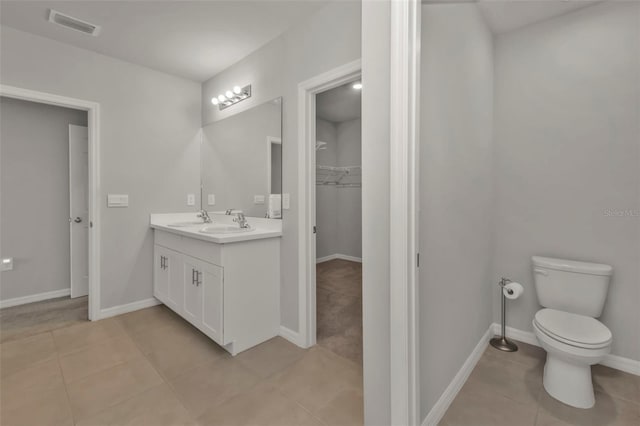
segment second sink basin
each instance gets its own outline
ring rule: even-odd
[[[193,226],[202,225],[205,223],[202,221],[186,221],[182,222],[178,222],[170,223],[166,226],[173,227],[188,227]]]
[[[199,230],[199,232],[207,234],[218,234],[239,233],[252,231],[255,229],[251,227],[247,228],[241,228],[236,225],[232,225],[215,224],[211,225],[208,225]]]

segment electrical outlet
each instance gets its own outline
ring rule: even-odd
[[[194,206],[195,204],[195,194],[187,194],[187,205],[190,206]]]
[[[254,195],[254,204],[259,205],[263,205],[265,202],[265,196],[263,195]]]
[[[282,197],[282,208],[285,209],[290,209],[290,194],[288,193],[284,193]]]
[[[208,202],[207,202],[209,206],[215,205],[215,194],[208,194],[208,199],[207,197]]]

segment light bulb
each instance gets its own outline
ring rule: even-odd
[[[219,102],[224,102],[226,99],[225,95],[221,94],[220,94],[217,99],[218,99]]]
[[[237,86],[234,86],[233,91],[236,94],[240,94],[242,91],[241,87]]]
[[[227,90],[225,94],[227,98],[232,99],[234,96],[233,92],[229,90],[228,92]]]
[[[362,84],[361,82],[357,82],[355,83],[354,83],[352,87],[354,88],[352,89],[361,90],[362,88]]]
[[[219,104],[219,100],[215,97],[214,96],[211,100],[211,102],[213,105],[217,105]]]

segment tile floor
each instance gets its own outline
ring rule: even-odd
[[[65,326],[47,329],[33,319],[29,326],[7,326],[9,336],[0,345],[0,425],[5,426],[84,425],[134,425],[138,426],[185,425],[271,425],[275,426],[330,425],[359,425],[363,424],[362,379],[361,366],[321,346],[304,351],[281,338],[275,338],[236,356],[231,356],[164,306],[151,308],[96,322],[70,322]],[[9,318],[8,309],[3,320]]]
[[[63,301],[48,301],[39,306],[9,308],[0,312],[0,422],[1,426],[100,425],[274,425],[359,425],[363,424],[361,364],[352,361],[355,345],[346,345],[345,357],[330,350],[341,345],[321,344],[310,350],[303,350],[280,338],[273,339],[233,358],[166,307],[160,306],[93,323],[83,321],[79,304],[65,314],[61,313]],[[513,353],[503,353],[489,347],[441,421],[441,425],[480,426],[640,425],[640,378],[601,366],[593,367],[597,404],[590,410],[573,409],[554,400],[542,389],[542,371],[545,353],[539,348],[519,342],[520,351]],[[347,329],[357,326],[355,322],[341,330],[331,328],[332,321],[325,323],[326,339],[332,343],[331,336],[353,336]],[[342,289],[348,302],[342,308],[352,305],[361,296],[352,289]],[[343,276],[359,274],[351,265],[344,265]],[[46,304],[58,314],[43,314]]]
[[[542,375],[545,358],[545,352],[540,348],[518,342],[519,350],[514,353],[501,352],[489,346],[440,423],[447,426],[503,426],[565,426],[569,425],[584,426],[640,426],[640,377],[628,374],[599,365],[592,368],[596,396],[596,404],[592,409],[584,410],[573,408],[556,401],[545,392],[542,386]]]
[[[361,263],[335,259],[317,265],[316,271],[317,337],[317,344],[330,350],[361,365],[362,361],[362,267]]]

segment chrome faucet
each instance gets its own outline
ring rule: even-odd
[[[202,218],[204,223],[212,223],[212,220],[206,210],[202,209],[197,215],[197,217]]]
[[[231,215],[235,209],[233,208],[229,208],[231,209],[227,209],[225,212],[225,215]]]
[[[243,212],[239,211],[240,212],[236,212],[236,218],[233,219],[234,222],[238,223],[241,229],[245,229],[250,228],[250,225],[249,225]]]

